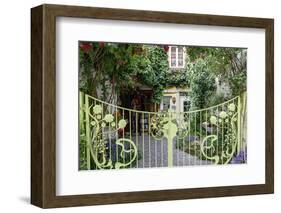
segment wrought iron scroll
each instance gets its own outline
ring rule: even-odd
[[[209,121],[212,125],[216,127],[217,131],[216,134],[211,134],[204,137],[200,145],[201,152],[205,158],[212,161],[216,164],[228,164],[231,160],[233,158],[234,154],[240,151],[240,120],[240,97],[237,97],[237,101],[228,104],[225,110],[217,111],[215,115],[210,115]],[[218,144],[220,140],[221,144]]]
[[[189,147],[189,152],[182,146],[182,150],[198,160],[197,163],[188,162],[184,165],[219,164],[227,164],[231,162],[233,158],[237,157],[241,150],[244,151],[241,144],[241,102],[239,96],[218,105],[203,109],[185,112],[176,112],[171,110],[155,112],[149,112],[134,110],[107,103],[81,92],[80,95],[80,143],[87,149],[83,153],[82,160],[79,165],[84,169],[116,169],[137,167],[138,168],[164,166],[162,157],[162,164],[157,163],[159,156],[159,147],[161,147],[161,156],[165,151],[165,166],[171,167],[177,165],[179,157],[175,161],[175,149],[179,149],[176,144],[182,143]],[[163,149],[165,143],[167,148]]]
[[[130,165],[137,157],[137,148],[133,141],[122,137],[117,139],[115,142],[115,147],[119,146],[120,154],[121,159],[117,159],[117,162],[113,163],[111,157],[111,152],[108,140],[108,136],[113,134],[117,135],[119,130],[123,130],[127,126],[127,122],[125,119],[121,119],[120,118],[118,122],[116,118],[112,113],[108,113],[104,115],[105,110],[103,105],[98,103],[98,105],[94,102],[90,104],[89,101],[89,96],[84,94],[80,93],[80,109],[82,112],[80,110],[80,129],[82,125],[83,127],[83,122],[85,122],[85,133],[87,144],[87,169],[91,169],[91,156],[97,169],[116,169],[123,168]],[[127,163],[124,160],[126,154],[130,154],[130,159]],[[85,97],[85,104],[81,105],[83,102],[83,97]]]

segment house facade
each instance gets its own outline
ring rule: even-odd
[[[166,88],[165,88],[160,106],[160,110],[166,111],[170,109],[171,110],[178,113],[187,111],[189,110],[191,105],[190,98],[188,97],[188,93],[191,89],[187,86],[170,86]],[[179,72],[185,67],[186,55],[186,47],[182,46],[169,46],[168,55],[168,59],[170,71],[171,73],[175,73]]]

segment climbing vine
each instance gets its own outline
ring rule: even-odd
[[[214,92],[216,88],[215,85],[215,77],[210,70],[207,60],[200,59],[193,63],[189,63],[187,69],[189,70],[188,75],[190,82],[190,86],[192,89],[189,94],[191,98],[192,108],[195,109],[200,109],[206,107],[208,100],[210,97]]]
[[[86,42],[80,42],[80,80],[79,85],[81,91],[110,102],[115,94],[118,95],[122,91],[136,89],[137,86],[136,81],[143,85],[150,87],[153,91],[152,103],[160,103],[163,94],[163,90],[169,85],[175,85],[182,84],[186,85],[186,75],[181,72],[173,73],[170,72],[168,62],[167,46],[154,45],[125,44]]]

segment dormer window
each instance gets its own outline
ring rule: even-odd
[[[169,49],[169,64],[170,68],[183,68],[184,66],[184,55],[185,55],[184,51],[184,47],[180,46],[171,46]]]

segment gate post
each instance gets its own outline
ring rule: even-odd
[[[166,137],[167,137],[168,153],[168,167],[172,167],[173,165],[173,139],[176,135],[177,131],[177,127],[174,123],[170,122],[169,123],[169,129],[168,129]]]
[[[85,94],[81,95],[85,98],[85,104],[83,108],[84,108],[85,117],[86,123],[86,134],[87,146],[86,151],[87,165],[87,169],[90,170],[91,168],[90,160],[91,154],[90,152],[91,140],[90,125],[89,112],[90,114],[89,109],[89,99],[88,95],[83,95]]]
[[[168,138],[167,139],[168,151],[168,167],[172,167],[173,165],[173,140],[174,138],[177,134],[178,128],[176,124],[172,122],[173,118],[172,111],[169,110],[168,113],[167,123],[163,126],[164,132],[164,137]]]
[[[237,120],[237,153],[239,153],[241,149],[241,96],[238,96],[237,111],[238,111]]]

